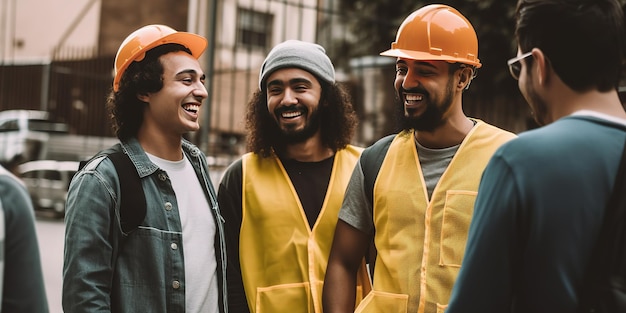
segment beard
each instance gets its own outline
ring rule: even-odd
[[[545,102],[539,97],[532,87],[532,83],[530,79],[526,79],[525,84],[525,92],[521,92],[528,103],[531,110],[531,114],[536,123],[540,126],[544,126],[548,123],[546,119],[547,117],[547,106]]]
[[[321,122],[319,110],[321,103],[317,109],[313,110],[307,120],[304,128],[298,130],[289,128],[282,128],[277,125],[279,129],[279,136],[278,141],[286,145],[301,143],[307,140],[317,133],[320,128]],[[302,112],[305,116],[310,113],[307,108],[302,108]],[[278,116],[280,116],[280,112],[274,113]]]
[[[407,91],[402,89],[398,90],[396,100],[398,104],[396,106],[396,117],[401,130],[411,130],[431,132],[445,123],[444,115],[452,105],[453,91],[452,85],[453,81],[450,79],[447,84],[444,96],[441,100],[433,99],[428,91],[420,87]],[[422,101],[427,101],[427,108],[420,116],[414,117],[410,115],[410,112],[405,112],[404,104],[401,96],[405,91],[411,93],[420,93],[424,95]]]

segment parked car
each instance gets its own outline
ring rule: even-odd
[[[14,167],[23,162],[39,159],[44,159],[43,155],[45,154],[50,134],[64,133],[68,133],[70,127],[66,124],[53,121],[50,116],[49,112],[34,110],[7,110],[5,111],[0,111],[0,164],[14,172]]]
[[[73,176],[78,171],[79,162],[75,161],[37,160],[20,164],[18,168],[19,173],[27,188],[31,197],[35,210],[53,212],[55,216],[62,217],[65,215],[65,205],[68,187]]]

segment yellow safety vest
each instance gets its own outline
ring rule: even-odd
[[[257,313],[276,312],[296,313],[301,312],[322,312],[322,292],[327,263],[340,208],[347,185],[362,148],[349,146],[336,153],[325,199],[316,223],[311,229],[297,194],[280,160],[276,157],[263,158],[255,154],[249,153],[242,158],[243,179],[242,220],[240,235],[240,259],[243,282],[250,310]],[[363,298],[363,281],[359,280],[357,291],[357,304]],[[369,291],[369,280],[364,283]]]
[[[496,148],[516,136],[478,120],[476,124],[464,140],[437,184],[429,202],[425,184],[419,161],[413,132],[402,132],[395,137],[381,166],[373,191],[373,216],[375,227],[375,242],[378,252],[373,280],[373,290],[362,302],[355,312],[434,313],[445,312],[453,284],[458,274],[464,253],[468,231],[478,187],[483,170]]]

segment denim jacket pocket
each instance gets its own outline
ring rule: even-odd
[[[143,227],[139,227],[128,235],[123,237],[117,262],[119,276],[121,285],[132,286],[149,286],[160,280],[165,281],[172,277],[164,277],[166,273],[174,274],[173,277],[177,276],[171,268],[166,268],[166,264],[155,260],[155,262],[145,262],[151,255],[156,257],[171,252],[173,260],[182,260],[182,250],[181,233],[169,232],[153,228]],[[184,277],[178,278],[182,280]]]

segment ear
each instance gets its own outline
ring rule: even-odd
[[[533,65],[537,80],[540,85],[544,85],[548,83],[552,72],[552,68],[549,61],[545,55],[541,50],[537,48],[532,48],[533,61]]]
[[[151,102],[150,101],[150,95],[147,93],[143,94],[137,94],[137,98],[141,101],[147,103]]]
[[[468,89],[471,82],[475,75],[474,69],[468,66],[464,66],[461,70],[459,74],[459,80],[457,84],[457,87],[462,90],[464,89]]]

